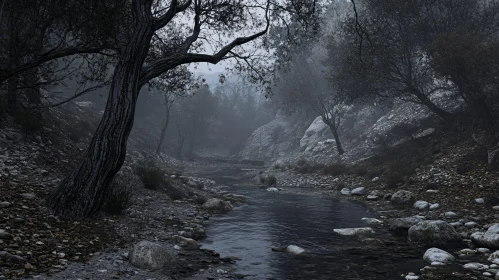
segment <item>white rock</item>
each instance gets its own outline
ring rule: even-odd
[[[429,248],[425,253],[423,257],[424,260],[429,263],[437,262],[444,263],[451,263],[455,261],[455,258],[449,253],[443,250],[436,248]]]
[[[421,211],[426,210],[429,208],[429,203],[425,201],[416,201],[413,206],[415,208]]]
[[[433,203],[435,204],[430,204],[429,209],[430,210],[436,210],[440,208],[440,204],[438,203]]]
[[[489,257],[488,256],[488,261],[495,263],[497,263],[493,261],[496,259],[499,259],[499,251],[494,251],[496,252],[491,253]]]
[[[280,191],[276,188],[274,187],[270,187],[266,189],[267,191],[272,192],[276,192]]]
[[[439,191],[440,190],[436,190],[430,189],[425,192],[430,193],[438,193]]]
[[[351,192],[352,195],[361,196],[365,195],[367,193],[367,189],[366,191],[365,187],[360,187],[353,189]]]
[[[364,227],[362,228],[345,228],[333,229],[334,232],[345,236],[354,236],[370,234],[374,233],[374,231],[372,228],[368,227]]]
[[[499,210],[499,206],[493,206],[492,209],[498,211]]]
[[[463,255],[472,255],[476,253],[478,251],[466,248],[456,252],[456,254]]]
[[[370,225],[376,225],[384,223],[380,220],[375,218],[369,218],[365,217],[361,219],[361,220]]]
[[[482,275],[489,277],[490,277],[493,275],[489,272],[484,272]]]
[[[450,212],[445,212],[444,215],[445,218],[453,218],[457,216],[458,215],[454,212],[448,211]]]
[[[378,182],[380,179],[379,177],[374,177],[371,181],[374,183]]]
[[[447,265],[445,263],[437,262],[433,262],[432,261],[431,266],[442,266]]]
[[[401,191],[398,191],[391,196],[391,200],[392,204],[398,205],[401,206],[411,205],[413,204],[415,200],[414,196],[411,192],[403,190],[399,190]]]
[[[420,242],[426,245],[438,247],[445,246],[445,247],[460,244],[462,240],[461,236],[457,233],[453,227],[446,222],[441,220],[430,220],[424,221],[410,227],[408,231],[408,237],[410,241],[416,242]]]
[[[463,264],[463,268],[473,270],[486,270],[490,268],[488,267],[490,266],[479,263],[474,262],[472,263],[468,263],[464,265]]]
[[[379,198],[379,196],[373,195],[369,195],[365,198],[368,200],[378,200]]]
[[[475,222],[467,222],[466,224],[465,222],[465,227],[470,228],[476,227],[477,225],[477,223]]]
[[[305,252],[305,249],[302,248],[298,246],[294,245],[290,245],[286,247],[286,251],[293,254],[299,255]]]
[[[474,201],[475,203],[480,204],[484,204],[485,202],[484,198],[475,198]]]
[[[145,269],[155,270],[160,269],[166,265],[174,261],[175,256],[173,252],[162,246],[158,244],[147,241],[141,241],[133,246],[129,253],[129,257],[130,263],[134,266]]]
[[[216,213],[225,213],[230,211],[234,208],[233,207],[229,202],[216,198],[211,198],[202,205],[202,208],[209,211]]]
[[[476,232],[472,234],[471,235],[471,240],[476,244],[480,246],[486,247],[488,248],[499,249],[499,224],[495,224],[488,228],[489,229],[485,232]]]
[[[350,196],[351,194],[351,190],[347,188],[344,188],[339,192],[343,195]]]
[[[481,253],[485,254],[490,252],[490,249],[486,248],[478,248],[477,251]]]

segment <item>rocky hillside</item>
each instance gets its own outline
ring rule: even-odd
[[[354,162],[367,157],[373,156],[379,150],[389,146],[396,146],[409,140],[427,136],[434,133],[436,124],[441,121],[424,106],[397,100],[389,109],[370,107],[353,106],[346,108],[346,112],[340,127],[340,138],[347,153],[339,157],[336,151],[335,142],[329,129],[322,121],[320,117],[313,119],[301,119],[281,113],[272,121],[256,130],[247,141],[245,146],[239,154],[242,158],[266,160],[272,162],[279,160],[281,164],[285,162],[294,162],[301,158],[307,159],[308,161],[325,163],[338,160],[345,162]],[[436,96],[434,101],[447,110],[456,112],[460,110],[462,104],[458,102],[448,93]]]

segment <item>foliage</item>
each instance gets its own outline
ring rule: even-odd
[[[146,160],[139,162],[135,168],[135,172],[140,178],[143,183],[145,188],[153,190],[159,190],[165,181],[166,170],[159,166],[155,161],[151,160]]]
[[[268,175],[265,179],[265,184],[269,186],[275,186],[277,184],[277,180],[275,176],[273,175]]]
[[[133,195],[130,189],[126,187],[126,183],[118,180],[114,180],[110,187],[110,191],[106,198],[106,202],[105,203],[104,208],[107,213],[117,215],[122,214],[124,210],[128,209],[133,203],[132,199]]]

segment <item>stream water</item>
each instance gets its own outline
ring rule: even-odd
[[[227,214],[213,217],[208,228],[208,239],[203,243],[204,248],[216,250],[223,256],[236,256],[242,259],[237,262],[237,273],[245,276],[244,279],[393,279],[402,279],[401,274],[418,271],[424,265],[420,253],[408,254],[399,252],[395,253],[392,248],[369,246],[355,238],[337,235],[333,232],[333,228],[356,227],[367,226],[361,221],[361,217],[373,217],[377,215],[361,204],[347,200],[322,198],[316,196],[287,193],[276,193],[253,187],[238,186],[229,188],[231,192],[246,196],[248,202]],[[291,244],[307,249],[308,255],[297,255],[272,251],[271,247],[284,247]],[[374,237],[389,236],[387,229],[377,228]]]

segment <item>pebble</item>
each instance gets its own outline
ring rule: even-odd
[[[465,227],[469,228],[473,228],[477,226],[478,224],[475,222],[467,222],[466,224],[465,222]]]
[[[1,203],[0,201],[0,208],[6,208],[10,206],[11,204],[11,203],[6,201],[2,201]]]
[[[440,208],[440,204],[438,203],[433,203],[435,204],[430,204],[429,210],[436,210]]]
[[[484,198],[475,198],[474,201],[475,203],[480,204],[484,204],[485,202]]]
[[[32,200],[36,198],[36,194],[32,193],[24,193],[20,194],[21,197],[28,200]]]
[[[490,266],[479,263],[473,262],[475,263],[468,263],[464,265],[463,264],[463,268],[473,270],[486,270],[490,268],[488,267]]]
[[[457,216],[458,215],[454,212],[448,211],[450,212],[445,212],[444,215],[444,217],[449,218],[453,218]]]
[[[2,229],[0,229],[0,239],[8,239],[12,238],[12,235],[6,231]]]

